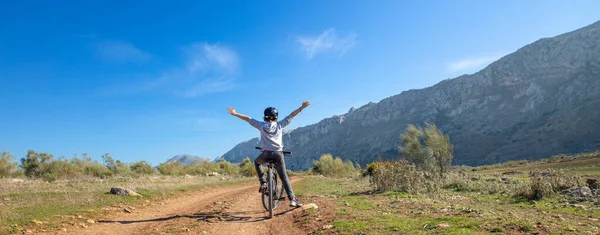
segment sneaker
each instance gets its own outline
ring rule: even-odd
[[[262,183],[259,189],[259,193],[263,193],[267,191],[267,183]]]
[[[292,199],[290,201],[290,207],[302,207],[303,204],[299,202],[296,198]]]

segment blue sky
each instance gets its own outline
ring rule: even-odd
[[[30,149],[68,157],[84,153],[98,159],[104,152],[127,162],[144,160],[157,164],[175,155],[185,153],[213,159],[240,142],[258,136],[258,132],[244,122],[229,115],[225,109],[232,105],[238,112],[259,118],[266,106],[275,106],[285,115],[300,106],[303,100],[310,99],[313,104],[292,121],[291,129],[311,124],[361,105],[397,94],[405,90],[428,87],[442,80],[477,71],[496,59],[540,38],[553,36],[585,26],[599,20],[600,1],[334,1],[170,1],[2,1],[0,8],[0,151],[9,151],[20,158]]]

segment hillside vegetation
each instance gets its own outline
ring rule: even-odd
[[[588,181],[600,179],[600,151],[574,155],[561,155],[533,162],[522,161],[476,167],[451,167],[446,175],[440,178],[427,178],[411,164],[406,161],[380,162],[375,164],[373,175],[365,177],[338,178],[316,177],[303,180],[297,188],[298,194],[315,201],[326,200],[335,205],[328,209],[324,209],[317,214],[305,214],[298,222],[310,224],[317,217],[330,214],[330,221],[322,222],[317,233],[334,234],[483,234],[493,233],[514,234],[549,234],[571,233],[594,234],[600,232],[600,194],[597,189],[587,187]],[[380,168],[392,171],[387,173],[386,184],[382,185],[376,178]]]

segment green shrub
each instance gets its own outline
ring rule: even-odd
[[[175,161],[171,161],[173,162],[168,162],[160,164],[157,169],[161,174],[166,175],[184,175],[186,172],[184,167],[181,162]]]
[[[37,153],[33,150],[29,150],[25,158],[21,158],[21,166],[24,170],[24,175],[30,178],[42,178],[45,173],[48,167],[49,162],[51,162],[53,158],[53,155],[45,153]]]
[[[108,168],[96,161],[96,162],[90,164],[85,166],[84,169],[84,174],[90,176],[101,178],[103,179],[106,178],[113,176],[113,174]]]
[[[449,137],[440,131],[435,124],[425,123],[426,127],[424,128],[418,127],[411,124],[401,136],[401,144],[398,148],[400,153],[407,157],[408,161],[413,164],[419,169],[425,171],[439,174],[441,177],[446,172],[453,159],[453,146],[450,142]]]
[[[130,165],[130,169],[136,174],[141,175],[150,175],[154,173],[154,169],[153,168],[150,164],[145,161],[139,161],[141,162],[136,162]]]
[[[219,170],[217,171],[221,174],[232,175],[237,175],[239,171],[239,170],[238,166],[223,159],[218,162]]]
[[[257,175],[256,172],[254,164],[250,159],[251,158],[246,157],[239,165],[239,173],[241,176],[252,177]]]
[[[55,160],[48,163],[44,169],[43,178],[48,181],[52,181],[60,179],[70,179],[78,177],[84,174],[84,169],[78,167],[65,159],[61,159],[59,160]]]
[[[371,164],[372,171],[372,175],[370,179],[371,184],[378,190],[392,190],[410,193],[412,194],[429,193],[434,193],[438,191],[438,188],[433,178],[425,172],[419,171],[415,165],[410,163],[406,159],[393,162],[378,162]]]
[[[343,161],[338,157],[334,158],[331,154],[326,154],[321,156],[319,160],[315,160],[313,163],[312,174],[320,174],[326,176],[338,177],[351,176],[356,175],[358,172],[354,166],[354,162],[353,164],[350,160]]]
[[[566,189],[577,187],[584,184],[582,178],[574,175],[569,175],[562,172],[554,171],[549,171],[547,172],[532,172],[530,180],[530,187],[524,187],[516,192],[515,196],[522,197],[532,200],[538,200],[547,197],[551,197],[556,193]]]

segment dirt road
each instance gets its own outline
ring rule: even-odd
[[[107,220],[100,220],[95,224],[90,225],[86,228],[78,228],[66,232],[69,234],[211,234],[303,234],[307,232],[294,225],[294,214],[298,215],[303,212],[301,208],[294,209],[288,206],[289,201],[285,201],[276,209],[274,218],[270,219],[265,218],[268,214],[263,207],[257,190],[258,184],[254,182],[240,185],[236,185],[205,190],[195,193],[191,193],[173,198],[161,205],[151,206],[133,211],[133,213],[120,213]],[[302,179],[292,179],[292,185]]]

